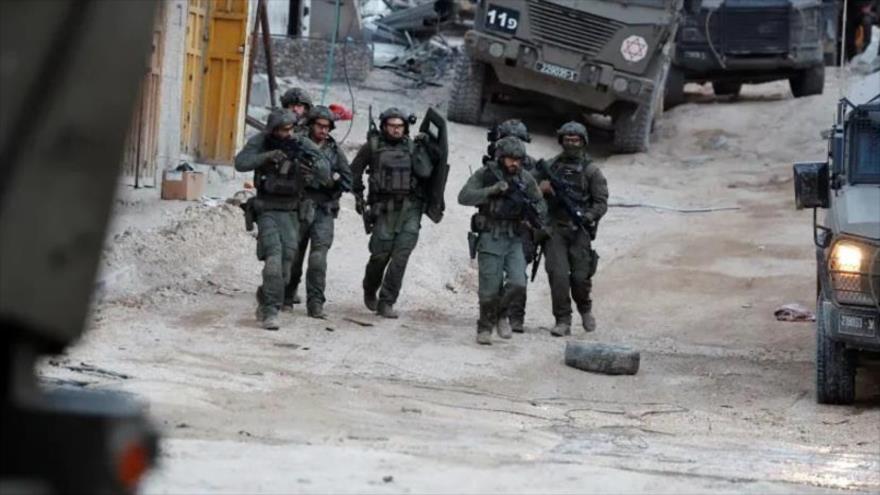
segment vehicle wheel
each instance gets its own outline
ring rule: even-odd
[[[613,117],[613,125],[614,129],[613,146],[614,150],[619,153],[634,153],[647,151],[650,144],[650,136],[654,128],[656,119],[662,115],[666,91],[666,86],[671,68],[671,63],[667,60],[664,67],[660,70],[650,104],[636,106],[632,105],[622,106]]]
[[[851,404],[855,398],[855,377],[856,373],[855,358],[852,351],[847,349],[844,345],[831,339],[829,331],[825,323],[822,300],[819,296],[817,303],[816,325],[817,329],[816,352],[816,398],[818,403],[827,404]]]
[[[466,55],[462,55],[457,62],[455,70],[455,77],[449,99],[447,115],[449,120],[467,124],[479,124],[481,120],[485,101],[483,96],[486,70],[486,64],[473,60]]]
[[[742,83],[734,82],[713,81],[712,84],[715,95],[720,96],[730,96],[737,97],[740,92],[742,87]]]
[[[684,91],[685,81],[684,72],[679,68],[673,65],[669,68],[666,84],[664,103],[665,108],[669,109],[680,104],[684,103]]]
[[[811,68],[807,69],[792,77],[789,80],[790,87],[793,95],[797,98],[806,96],[822,94],[824,88],[825,70],[824,65],[818,65]]]

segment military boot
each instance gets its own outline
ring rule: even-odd
[[[513,333],[524,333],[524,325],[523,321],[518,319],[512,318],[509,322],[511,329]]]
[[[381,316],[385,318],[391,319],[395,319],[399,318],[399,314],[393,310],[393,304],[379,300],[377,308],[377,313]]]
[[[581,313],[582,323],[583,328],[587,333],[592,332],[596,330],[596,321],[590,310]]]
[[[479,312],[480,310],[479,318],[477,322],[477,335],[476,340],[479,345],[492,345],[492,340],[491,336],[493,327],[496,325],[497,313],[497,303],[480,303]]]
[[[364,293],[364,303],[367,308],[371,311],[377,311],[378,307],[378,300],[375,292],[370,293],[366,291]]]
[[[498,319],[497,326],[497,333],[500,338],[504,339],[508,339],[512,338],[512,328],[506,316],[503,316]]]
[[[312,318],[325,319],[326,315],[323,309],[323,304],[319,303],[309,303],[307,306],[307,315]]]
[[[261,325],[264,329],[272,331],[278,330],[280,326],[278,322],[278,316],[273,314],[265,317],[262,321]]]
[[[569,320],[563,319],[557,319],[555,326],[551,330],[551,335],[558,337],[567,336],[571,335],[571,324]]]

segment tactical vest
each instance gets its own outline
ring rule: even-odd
[[[570,185],[571,199],[583,207],[589,206],[590,197],[589,186],[586,174],[589,162],[585,163],[582,161],[575,163],[569,163],[558,160],[548,168],[556,178]]]
[[[258,195],[266,199],[276,199],[287,202],[299,198],[303,187],[301,175],[296,164],[290,158],[278,166],[264,166],[255,170],[255,185]],[[278,148],[270,146],[265,150],[280,149],[290,155],[291,150],[287,150],[283,145]]]
[[[479,213],[484,216],[490,222],[498,223],[501,222],[517,222],[523,219],[524,213],[524,206],[520,203],[513,200],[508,194],[498,194],[490,197],[488,202],[479,207]],[[505,179],[502,172],[498,169],[496,164],[493,162],[488,164],[484,170],[482,188],[490,187]]]
[[[370,142],[372,159],[371,168],[371,196],[388,197],[403,197],[408,196],[416,190],[417,181],[413,171],[414,147],[412,141],[407,138],[405,142],[406,146],[390,146],[383,140],[376,138],[371,138]]]

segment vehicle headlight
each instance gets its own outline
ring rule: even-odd
[[[869,306],[880,305],[880,247],[847,239],[842,239],[833,246],[828,263],[828,271],[834,298],[841,304],[851,304]]]
[[[863,248],[855,244],[844,242],[840,242],[833,248],[831,259],[831,269],[843,272],[848,272],[857,273],[861,271],[863,256]]]

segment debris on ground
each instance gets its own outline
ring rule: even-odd
[[[640,365],[640,353],[626,346],[613,345],[591,342],[579,342],[571,341],[566,343],[565,354],[565,365],[586,371],[614,375],[633,375],[637,373]]]
[[[366,18],[365,22],[373,40],[399,43],[403,39],[415,36],[429,35],[438,31],[440,26],[455,19],[455,3],[451,0],[430,0],[417,3],[412,3],[402,8],[398,5],[389,5],[391,11],[375,19]]]
[[[401,77],[416,81],[416,87],[423,87],[428,85],[441,86],[440,81],[446,74],[459,54],[459,48],[450,46],[443,36],[439,34],[423,42],[411,45],[400,54],[393,57],[386,63],[375,67],[388,70]]]
[[[814,312],[803,305],[798,303],[790,303],[782,306],[775,310],[774,314],[777,320],[782,321],[794,322],[815,321],[816,317]]]

